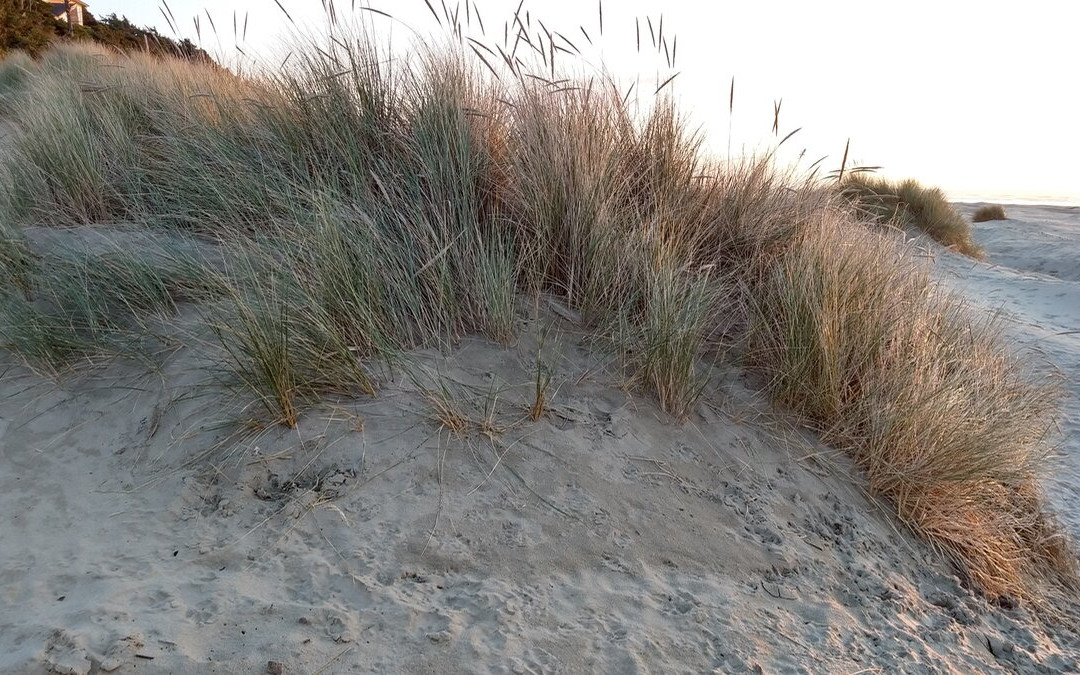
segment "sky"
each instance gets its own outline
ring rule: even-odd
[[[692,125],[705,135],[707,150],[720,157],[767,152],[789,132],[800,129],[781,149],[786,162],[804,155],[804,166],[824,156],[823,168],[837,169],[850,138],[849,165],[878,166],[883,175],[941,186],[954,199],[1080,203],[1080,90],[1076,86],[1076,28],[1080,23],[1080,4],[1069,0],[909,2],[666,0],[609,0],[603,4],[603,37],[600,33],[600,4],[595,0],[525,0],[535,31],[538,19],[573,42],[584,54],[580,69],[603,65],[621,82],[647,94],[677,72],[669,87]],[[258,64],[278,64],[294,29],[285,12],[307,32],[326,31],[325,0],[279,0],[284,13],[273,0],[166,0],[180,35],[198,42],[193,17],[200,16],[202,46],[227,63],[240,59],[235,43]],[[422,0],[333,0],[338,18],[362,17],[380,37],[404,48],[415,33],[444,35]],[[91,0],[89,9],[100,17],[114,12],[173,36],[159,0]],[[502,42],[503,22],[511,17],[520,0],[478,0],[488,43]],[[661,13],[668,46],[676,45],[674,65],[651,48],[647,18],[658,33]],[[246,38],[233,41],[233,13],[240,34],[247,18]],[[774,105],[781,100],[778,135],[773,133]],[[481,40],[479,25],[470,13],[470,34]],[[734,77],[734,107],[729,115],[729,94]],[[360,7],[365,6],[392,15],[393,20]],[[208,29],[207,12],[213,19],[217,35]],[[441,15],[442,0],[431,1]],[[636,46],[639,29],[642,43],[640,55]],[[582,28],[595,45],[589,49]]]

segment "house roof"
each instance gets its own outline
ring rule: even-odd
[[[66,0],[44,0],[51,5],[54,16],[62,15],[65,11],[67,4]],[[71,5],[80,5],[85,8],[88,7],[88,3],[83,0],[70,0]]]

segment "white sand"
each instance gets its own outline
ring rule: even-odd
[[[975,238],[987,251],[987,263],[976,263],[949,253],[938,258],[938,267],[947,283],[964,291],[973,302],[991,311],[1001,312],[1011,338],[1039,354],[1063,376],[1066,395],[1061,423],[1061,442],[1058,466],[1046,488],[1062,519],[1080,542],[1080,207],[1036,206],[1005,206],[1009,220],[974,223]],[[960,205],[965,214],[969,216],[977,205]]]
[[[0,669],[2,673],[66,672],[261,673],[276,661],[288,672],[657,672],[1066,671],[1080,668],[1080,637],[1070,628],[1040,626],[1024,611],[994,608],[965,588],[949,566],[868,499],[846,461],[776,414],[738,373],[723,371],[689,423],[676,428],[645,398],[633,398],[564,328],[553,408],[542,421],[515,424],[528,401],[537,336],[531,328],[509,349],[470,339],[446,357],[423,354],[421,383],[437,370],[463,402],[481,411],[492,397],[502,429],[493,443],[476,433],[459,439],[439,430],[414,382],[399,373],[384,381],[378,398],[324,406],[306,416],[298,430],[270,429],[244,440],[227,440],[228,397],[213,382],[190,319],[171,319],[178,342],[159,374],[120,362],[57,388],[0,356]],[[1080,335],[1050,337],[1077,324],[1077,268],[1059,244],[1046,243],[1061,263],[1037,272],[1021,263],[1047,260],[1039,243],[1064,235],[1076,251],[1080,227],[1052,229],[1036,210],[1030,222],[979,226],[980,240],[1009,267],[987,267],[942,253],[940,268],[993,304],[1013,300],[1047,354],[1067,368],[1077,364]],[[1066,430],[1073,459],[1053,495],[1065,507],[1076,498],[1077,430],[1075,414]],[[1015,240],[1004,228],[1025,229]]]

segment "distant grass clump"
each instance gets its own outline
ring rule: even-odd
[[[853,173],[841,182],[841,191],[874,219],[879,222],[900,227],[914,227],[925,232],[933,239],[968,256],[981,259],[985,253],[974,241],[969,224],[963,216],[947,199],[941,189],[923,186],[913,179],[897,182],[864,173]]]
[[[704,156],[670,100],[661,94],[639,111],[603,77],[569,82],[541,77],[510,58],[499,70],[451,48],[402,63],[360,39],[297,50],[287,69],[251,79],[195,64],[66,48],[46,56],[17,103],[10,213],[23,226],[139,222],[146,232],[188,237],[221,250],[221,274],[206,268],[95,257],[51,265],[18,251],[3,263],[9,345],[48,364],[137,331],[141,316],[170,309],[187,296],[200,301],[227,371],[252,400],[252,415],[291,426],[319,396],[373,394],[377,364],[401,362],[417,346],[447,348],[467,334],[513,339],[520,297],[549,297],[566,306],[592,341],[619,361],[628,385],[649,393],[677,420],[691,416],[707,388],[710,361],[732,354],[763,375],[774,397],[859,461],[876,493],[891,501],[899,517],[950,556],[989,594],[1038,597],[1044,579],[1075,580],[1071,554],[1043,506],[1038,483],[1049,453],[1055,394],[979,316],[936,288],[907,245],[864,225],[868,213],[874,220],[920,227],[947,245],[977,256],[967,225],[937,191],[857,176],[844,183],[846,200],[808,177],[780,174],[767,159],[720,164]],[[542,418],[550,380],[538,365],[532,420]]]
[[[973,222],[982,222],[996,220],[1005,220],[1007,217],[1004,207],[1000,205],[984,205],[976,209],[972,217]]]

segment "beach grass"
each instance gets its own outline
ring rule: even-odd
[[[27,297],[30,292],[31,277],[35,266],[34,256],[24,235],[19,228],[5,221],[0,221],[0,287],[6,291],[13,291]]]
[[[139,334],[144,317],[194,301],[216,340],[221,367],[263,420],[292,426],[319,397],[377,395],[379,364],[404,364],[415,347],[449,349],[466,334],[513,342],[523,298],[549,297],[568,307],[593,345],[619,359],[630,387],[647,393],[676,420],[691,417],[708,388],[711,363],[727,358],[761,374],[772,397],[858,461],[875,493],[892,503],[899,518],[945,553],[988,595],[1039,598],[1046,580],[1075,581],[1073,557],[1038,492],[1051,449],[1056,390],[1011,351],[992,323],[937,287],[911,248],[874,225],[916,226],[967,255],[979,255],[967,225],[938,191],[856,175],[837,190],[810,177],[779,171],[767,157],[720,163],[705,155],[671,100],[660,93],[648,108],[636,111],[602,75],[569,82],[538,77],[511,60],[503,72],[458,50],[434,50],[401,66],[362,38],[296,51],[289,69],[245,78],[205,65],[63,45],[47,54],[13,103],[12,181],[5,217],[22,228],[126,223],[151,236],[186,237],[221,264],[170,252],[163,256],[92,254],[48,261],[11,226],[2,263],[4,343],[28,361],[55,372],[89,354],[115,352],[116,339]],[[552,384],[540,347],[530,419],[543,418]],[[442,395],[430,397],[442,424],[452,429],[461,421]]]
[[[924,232],[938,242],[976,259],[980,259],[985,255],[973,238],[970,225],[960,212],[950,203],[942,191],[938,188],[924,186],[914,180],[892,181],[872,174],[856,172],[848,175],[840,184],[841,192],[847,196],[871,217],[881,223],[902,228],[913,227]]]
[[[15,99],[24,92],[30,77],[36,66],[34,61],[24,52],[18,51],[5,55],[0,62],[0,112],[6,112]]]
[[[982,222],[996,220],[1005,220],[1007,217],[1004,207],[1000,205],[984,205],[977,208],[972,215],[972,222]]]
[[[1038,478],[1045,470],[1060,392],[1055,382],[1040,377],[1010,351],[994,320],[968,308],[960,297],[946,294],[930,280],[927,269],[912,258],[912,250],[881,233],[854,227],[842,217],[826,215],[784,252],[751,300],[753,309],[749,337],[751,364],[765,375],[778,399],[806,417],[831,444],[848,449],[866,473],[873,491],[891,499],[901,519],[951,555],[979,586],[1021,596],[1025,567],[1070,570],[1068,546],[1044,511],[1035,507]]]
[[[25,240],[16,241],[0,259],[7,282],[0,292],[0,343],[20,354],[33,369],[55,376],[76,361],[104,355],[132,355],[152,332],[146,320],[149,316],[175,314],[179,303],[204,300],[225,289],[209,267],[181,245],[165,240],[143,241],[136,251],[121,237],[82,245],[55,246],[43,254],[34,254]]]

